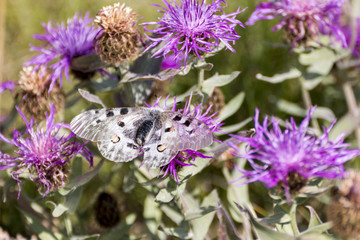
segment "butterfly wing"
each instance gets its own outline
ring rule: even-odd
[[[164,111],[161,115],[159,122],[161,126],[159,129],[155,129],[154,133],[148,142],[144,146],[144,157],[143,164],[153,168],[157,168],[168,164],[176,155],[180,150],[197,150],[205,147],[211,144],[213,140],[212,133],[206,124],[194,118],[172,111]]]
[[[141,124],[148,113],[147,109],[141,108],[116,108],[112,109],[102,109],[90,110],[80,114],[73,119],[70,124],[72,130],[77,135],[88,140],[97,142],[99,150],[104,157],[115,162],[125,162],[130,161],[134,158],[139,155],[140,148],[139,147],[135,140],[136,134],[136,130]]]

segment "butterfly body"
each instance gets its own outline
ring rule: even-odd
[[[144,153],[143,164],[146,166],[156,168],[166,165],[174,158],[179,151],[186,150],[197,150],[211,144],[213,140],[211,131],[206,124],[195,118],[173,111],[165,110],[158,108],[135,107],[133,108],[123,108],[101,109],[89,110],[76,116],[70,123],[72,131],[77,135],[85,139],[96,142],[101,153],[104,157],[112,161],[119,162],[126,162],[132,160],[141,154]]]

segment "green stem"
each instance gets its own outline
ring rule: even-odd
[[[343,83],[343,89],[345,97],[346,102],[348,107],[349,112],[355,119],[359,118],[360,114],[356,99],[352,86],[350,82],[346,81],[347,82]],[[356,127],[355,132],[358,147],[360,147],[360,126]]]
[[[309,91],[306,88],[304,82],[305,81],[301,76],[299,79],[301,85],[302,97],[305,105],[308,111],[313,105],[312,104],[312,103]],[[320,127],[316,119],[311,119],[312,127],[319,133],[321,132]]]

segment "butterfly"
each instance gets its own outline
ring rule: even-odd
[[[178,112],[151,107],[124,107],[120,108],[106,108],[89,110],[78,115],[71,121],[70,125],[73,132],[80,137],[97,143],[98,148],[103,157],[115,162],[129,162],[143,153],[143,160],[142,164],[148,167],[157,168],[169,164],[179,151],[188,150],[197,150],[205,147],[209,145],[213,142],[213,136],[211,131],[207,125],[198,119],[182,114]]]

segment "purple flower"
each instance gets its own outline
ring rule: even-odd
[[[212,117],[217,114],[215,113],[209,116],[207,116],[212,106],[210,106],[203,114],[202,108],[202,104],[195,105],[193,109],[190,109],[192,96],[186,100],[185,107],[182,109],[176,110],[176,97],[173,105],[170,110],[166,105],[166,103],[169,97],[167,97],[162,108],[159,103],[161,98],[158,98],[156,102],[152,105],[145,103],[146,107],[158,107],[164,110],[169,110],[174,111],[190,117],[199,120],[207,125],[207,126],[211,131],[213,133],[217,132],[221,132],[221,127],[223,124],[216,119]],[[177,155],[173,158],[169,164],[162,167],[162,171],[164,172],[163,177],[167,176],[168,174],[173,175],[178,183],[177,172],[178,168],[182,166],[188,166],[193,165],[189,163],[185,163],[185,161],[194,161],[196,157],[207,158],[212,158],[207,156],[196,150],[184,149],[177,153]],[[215,142],[220,140],[214,139]],[[212,136],[215,137],[215,135]]]
[[[273,116],[269,122],[267,115],[261,125],[259,122],[259,111],[257,108],[254,120],[256,133],[253,137],[233,136],[240,141],[247,143],[250,148],[245,153],[240,151],[236,144],[229,144],[237,151],[236,155],[247,159],[253,170],[249,171],[243,170],[239,170],[244,174],[243,178],[248,178],[247,183],[258,181],[265,183],[268,188],[274,187],[280,183],[284,185],[287,199],[290,203],[290,185],[289,181],[294,175],[306,180],[313,177],[328,178],[330,179],[343,177],[344,171],[343,164],[347,161],[360,154],[360,150],[356,149],[351,150],[347,149],[350,145],[343,142],[344,136],[340,136],[333,141],[329,141],[329,133],[335,122],[328,128],[324,128],[324,134],[318,137],[312,134],[308,127],[311,116],[314,110],[313,107],[298,128],[293,118],[290,119],[290,123],[287,123],[286,127],[282,132],[277,121]]]
[[[206,1],[194,0],[181,0],[180,6],[173,0],[172,1],[162,0],[166,7],[155,4],[159,9],[157,10],[164,15],[156,22],[152,22],[142,23],[146,26],[151,25],[158,25],[156,29],[150,30],[145,27],[143,28],[154,35],[148,38],[154,42],[144,50],[147,51],[162,43],[161,47],[153,55],[153,57],[165,56],[173,51],[176,59],[182,53],[185,58],[185,65],[187,57],[191,53],[196,54],[201,60],[204,53],[211,52],[218,48],[221,41],[230,51],[235,52],[230,44],[241,37],[234,31],[237,25],[244,27],[242,23],[235,19],[236,15],[244,11],[239,9],[235,12],[230,14],[225,14],[222,10],[221,4],[226,2],[223,0],[213,0],[211,4],[207,4]],[[220,15],[215,14],[220,12]]]
[[[4,81],[6,82],[2,82],[0,85],[0,93],[5,92],[3,91],[10,90],[12,93],[13,91],[18,84],[16,82],[8,81]]]
[[[353,47],[352,51],[354,56],[358,58],[359,56],[360,58],[360,18],[357,18],[354,22],[355,25],[353,29],[351,25],[349,25],[343,26],[343,30],[345,37],[347,45],[347,46],[352,47]],[[352,46],[352,41],[354,41],[354,46]]]
[[[320,33],[335,37],[335,38],[340,40],[345,47],[346,43],[339,21],[341,16],[341,8],[344,4],[346,0],[280,0],[276,1],[263,2],[258,5],[247,22],[248,25],[252,25],[259,20],[269,20],[280,16],[280,22],[271,29],[275,31],[283,28],[287,33],[288,40],[292,43],[292,47],[305,42],[308,40],[317,39]]]
[[[90,54],[94,54],[94,50],[93,41],[100,28],[88,24],[94,20],[88,17],[88,13],[82,18],[76,13],[73,18],[68,19],[67,23],[55,24],[55,26],[50,22],[47,24],[42,24],[45,30],[45,34],[37,34],[32,37],[45,43],[43,46],[39,47],[31,45],[30,51],[37,51],[42,52],[31,60],[25,63],[24,65],[34,65],[39,66],[44,65],[46,66],[56,59],[58,60],[50,66],[52,73],[50,78],[51,84],[49,91],[51,91],[53,86],[58,79],[61,87],[62,83],[63,73],[69,82],[70,61],[75,57],[82,56]]]
[[[82,144],[75,142],[75,134],[71,133],[66,136],[60,134],[62,128],[69,128],[68,124],[58,123],[54,123],[55,108],[51,104],[51,111],[49,116],[46,116],[46,125],[44,129],[37,127],[34,131],[34,123],[32,118],[29,123],[21,111],[17,108],[26,125],[26,133],[30,136],[26,137],[14,128],[12,140],[7,139],[0,132],[0,140],[12,145],[18,149],[13,152],[17,155],[13,157],[6,153],[0,152],[0,170],[4,170],[10,168],[15,168],[11,173],[13,179],[17,181],[19,186],[19,197],[21,192],[20,183],[21,183],[20,176],[22,173],[29,172],[31,180],[41,185],[43,192],[43,197],[51,191],[64,186],[66,178],[66,163],[79,154],[83,156],[92,166],[93,164],[93,157],[90,151]]]

